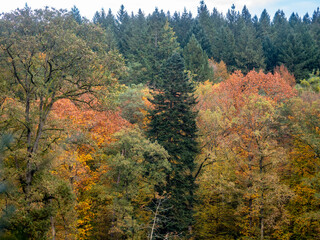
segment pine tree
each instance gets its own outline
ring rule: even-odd
[[[189,42],[192,35],[194,35],[197,40],[203,49],[209,57],[212,56],[212,49],[210,41],[202,27],[199,22],[199,21],[196,20],[188,33],[188,35],[186,39],[185,38],[186,42],[184,43],[184,47]]]
[[[82,17],[81,17],[79,9],[74,5],[72,9],[71,8],[71,13],[73,17],[78,24],[81,24],[82,22]]]
[[[180,47],[174,32],[172,28],[170,27],[169,22],[165,20],[163,24],[164,13],[162,12],[159,13],[156,8],[156,10],[148,20],[149,29],[148,32],[149,36],[147,44],[148,50],[147,57],[148,63],[147,67],[148,71],[147,72],[149,81],[149,85],[154,86],[159,79],[162,64],[176,51],[180,51]]]
[[[194,35],[192,35],[186,47],[184,48],[183,55],[186,65],[186,69],[190,71],[192,75],[193,80],[197,82],[203,82],[207,80],[212,76],[212,72],[209,67],[207,54],[204,52],[201,46],[196,39]]]
[[[316,43],[317,43],[319,49],[320,47],[320,8],[318,7],[316,11],[315,10],[312,16],[311,27],[311,32]]]
[[[264,9],[259,19],[257,27],[257,34],[259,38],[263,40],[264,39],[268,36],[270,36],[271,28],[270,16],[269,15],[266,9]]]
[[[279,52],[286,48],[283,46],[287,39],[290,32],[290,29],[288,25],[288,22],[283,11],[278,10],[275,14],[272,23],[271,32],[272,30],[272,41],[271,41],[274,48],[273,54],[274,52],[274,57],[272,62],[276,63],[275,64],[274,66],[269,66],[272,68],[276,67],[277,65],[281,65],[281,62],[279,57],[280,53]]]
[[[137,84],[141,83],[145,84],[150,80],[148,68],[150,59],[149,60],[149,55],[148,50],[149,50],[147,42],[149,37],[148,32],[148,28],[147,21],[141,9],[139,9],[138,14],[130,19],[128,30],[129,28],[130,37],[127,42],[128,47],[126,57],[127,57],[128,75],[126,79],[124,79],[124,84],[130,84],[132,83]]]
[[[226,24],[226,22],[224,18],[224,15],[221,13],[215,8],[214,8],[212,13],[210,17],[213,24],[216,29],[217,29],[222,26],[225,26]]]
[[[179,235],[186,236],[193,223],[193,215],[194,193],[196,186],[194,180],[193,173],[195,169],[195,164],[194,160],[198,150],[196,140],[196,113],[191,110],[196,103],[193,93],[194,90],[185,73],[183,59],[178,53],[174,53],[166,62],[163,66],[161,75],[162,81],[157,84],[157,93],[152,101],[154,108],[150,113],[149,136],[152,140],[156,141],[166,149],[170,156],[171,170],[167,172],[167,182],[165,186],[158,186],[159,193],[165,192],[169,195],[169,199],[165,203],[167,211],[164,212],[164,216],[161,220],[162,225],[158,233],[168,236],[175,236]]]
[[[265,64],[266,66],[265,70],[269,72],[273,71],[273,69],[277,66],[278,52],[277,48],[275,47],[274,43],[269,37],[265,37],[262,43],[263,52],[265,57]]]
[[[203,28],[203,33],[207,38],[207,44],[206,42],[205,45],[203,41],[206,39],[202,39],[198,38],[198,34],[194,31],[193,32],[201,45],[204,51],[206,51],[207,54],[211,59],[212,55],[211,45],[215,44],[212,41],[215,35],[216,31],[215,27],[212,20],[211,19],[210,14],[204,1],[200,1],[200,5],[198,8],[198,14],[197,19],[199,23],[199,25],[202,30]],[[196,26],[196,27],[200,28],[198,26]]]
[[[306,13],[303,17],[303,23],[307,25],[310,25],[311,23],[311,19],[308,13]]]
[[[115,32],[117,37],[120,54],[121,52],[126,58],[128,54],[127,49],[128,51],[128,43],[130,40],[130,30],[129,28],[130,18],[127,12],[124,7],[124,5],[121,5],[117,15],[116,22],[116,30]]]
[[[245,6],[247,5],[245,5],[242,10],[241,18],[242,18],[247,25],[251,25],[252,23],[251,15],[247,7]]]
[[[275,67],[277,63],[277,50],[274,45],[274,43],[271,38],[271,25],[270,16],[267,11],[268,10],[264,9],[260,17],[256,27],[257,35],[258,39],[260,39],[262,43],[263,54],[265,58],[265,64],[266,66],[264,70],[272,72]]]
[[[279,57],[279,61],[285,65],[288,69],[288,70],[294,74],[298,82],[303,79],[308,77],[311,72],[316,69],[320,65],[317,65],[317,60],[319,55],[316,50],[316,46],[311,36],[306,29],[305,30],[301,24],[299,24],[295,31],[289,34],[286,42],[284,42],[283,47],[280,52]]]
[[[312,18],[311,24],[310,28],[311,30],[310,32],[316,45],[317,52],[319,53],[320,49],[320,8],[318,7],[316,11],[314,11]],[[320,66],[320,54],[318,54],[318,66]]]
[[[93,19],[93,23],[101,26],[106,32],[106,42],[108,45],[110,50],[118,49],[118,46],[115,31],[115,18],[113,14],[112,13],[111,9],[108,10],[108,14],[106,14],[104,9],[102,8],[100,12],[97,11],[94,16]]]
[[[246,22],[245,16],[241,16],[239,20],[238,27],[239,35],[236,35],[235,38],[237,47],[234,55],[237,68],[243,71],[243,73],[247,73],[253,69],[264,69],[265,66],[261,41],[256,37],[256,32],[253,26],[252,22]]]
[[[102,27],[107,30],[108,29],[112,30],[113,34],[115,31],[115,18],[110,8],[108,11],[108,14],[106,14],[104,9],[102,8],[100,12],[97,11],[94,16],[93,18],[93,22],[96,24],[100,24],[101,26]]]
[[[298,82],[303,79],[308,77],[311,72],[318,67],[317,60],[319,56],[316,45],[308,29],[308,25],[304,24],[301,19],[298,15],[293,13],[290,17],[288,23],[284,25],[280,25],[283,31],[277,31],[276,46],[278,46],[278,64],[284,64],[288,69],[288,70],[294,74]]]
[[[229,28],[233,31],[234,34],[236,32],[237,24],[238,21],[240,17],[239,11],[238,13],[235,9],[235,5],[233,4],[232,3],[231,10],[229,9],[226,15],[226,19],[228,23]]]
[[[218,61],[224,61],[228,67],[228,71],[233,71],[236,67],[235,59],[234,54],[236,50],[236,48],[234,36],[232,32],[229,27],[225,26],[224,27],[220,27],[220,28],[217,32],[217,34],[214,39],[215,43],[213,46],[213,55],[215,60]]]
[[[184,48],[188,42],[188,40],[190,37],[189,32],[193,25],[194,19],[192,18],[192,14],[185,9],[184,10],[181,16],[180,17],[180,13],[175,12],[173,16],[170,20],[170,24],[173,28],[173,29],[177,36],[177,40],[180,44],[181,48]]]

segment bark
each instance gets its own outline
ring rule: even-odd
[[[50,219],[51,219],[51,224],[52,236],[52,240],[55,240],[56,233],[54,221],[54,217],[52,215]]]
[[[159,199],[156,210],[155,215],[154,217],[152,226],[149,240],[152,240],[153,238],[154,231],[156,226],[156,222],[160,206],[161,206],[161,199]]]

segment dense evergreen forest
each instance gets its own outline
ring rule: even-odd
[[[265,9],[259,17],[251,15],[245,6],[240,13],[232,5],[225,16],[214,8],[211,12],[201,0],[196,17],[187,11],[171,14],[158,9],[146,16],[141,9],[138,13],[128,13],[123,5],[115,15],[102,9],[96,12],[92,21],[82,17],[76,6],[69,10],[23,8],[0,15],[0,239],[138,239],[272,239],[295,240],[320,239],[320,9],[316,9],[312,15],[299,16],[294,13],[287,18],[282,10],[277,11],[272,19]]]

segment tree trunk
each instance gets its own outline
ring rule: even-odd
[[[261,192],[261,200],[260,217],[260,239],[263,240],[264,238],[264,219],[263,215],[264,215],[264,185],[262,180]],[[262,155],[260,158],[259,165],[261,177],[261,181],[262,179],[263,169],[263,161],[264,159]]]
[[[54,222],[54,217],[52,216],[50,217],[51,223],[52,236],[52,240],[55,240],[56,232]]]
[[[153,221],[153,223],[151,231],[149,240],[152,240],[153,238],[154,231],[155,229],[156,221],[158,214],[161,203],[161,199],[159,199],[159,202],[158,202],[155,214]]]

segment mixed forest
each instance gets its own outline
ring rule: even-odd
[[[150,239],[271,239],[294,240],[320,239],[320,9],[315,9],[312,15],[300,16],[294,13],[287,17],[280,9],[271,17],[265,9],[260,16],[252,16],[246,6],[239,13],[233,4],[225,15],[216,9],[210,10],[202,0],[194,17],[189,11],[170,13],[156,8],[153,13],[147,15],[141,10],[136,13],[128,13],[123,5],[116,14],[102,9],[97,11],[92,20],[85,19],[75,5],[71,10],[58,10],[53,8],[33,9],[27,7],[0,15],[0,239],[54,239]]]

